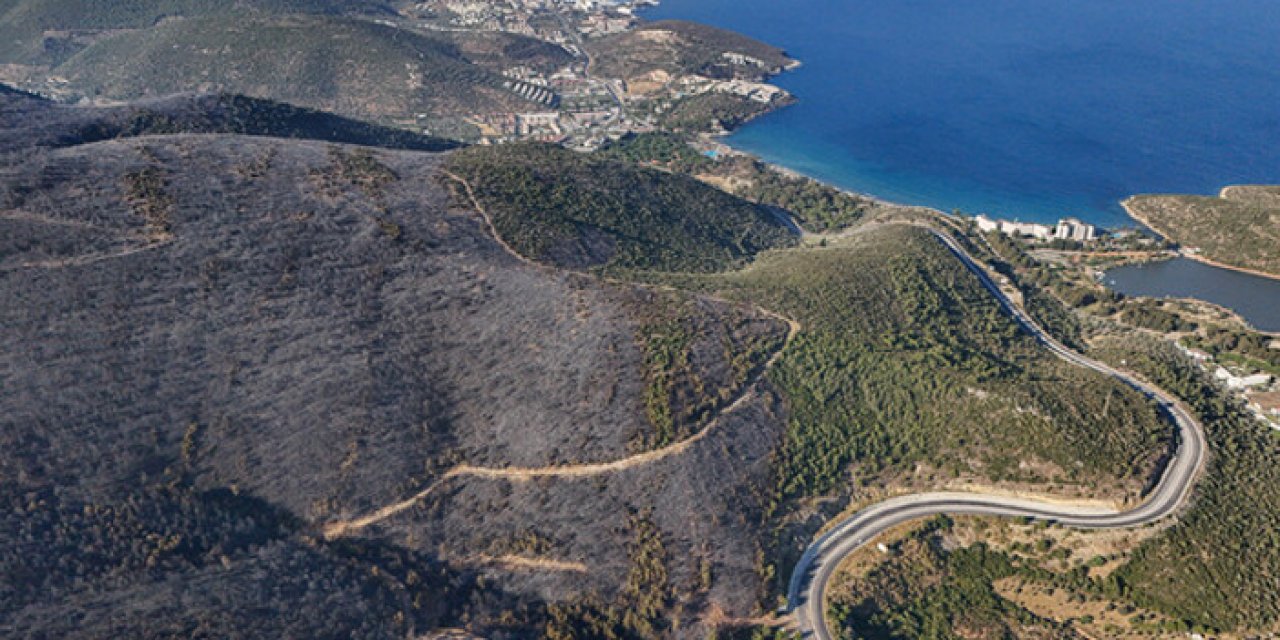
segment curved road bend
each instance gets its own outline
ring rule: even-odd
[[[1011,316],[1043,345],[1063,360],[1115,378],[1153,399],[1178,428],[1174,453],[1158,484],[1141,505],[1127,512],[1068,506],[1017,498],[973,493],[942,492],[908,495],[883,501],[851,515],[815,541],[807,548],[794,569],[788,591],[788,602],[799,627],[806,637],[829,640],[833,638],[825,619],[825,589],[841,560],[888,529],[908,521],[942,514],[1024,517],[1085,529],[1128,528],[1153,522],[1171,514],[1185,501],[1204,459],[1206,445],[1201,427],[1191,415],[1167,393],[1124,373],[1072,351],[1048,334],[1029,316],[1010,301],[981,267],[948,235],[929,229],[973,274]]]

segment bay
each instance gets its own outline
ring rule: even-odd
[[[898,202],[1047,223],[1072,215],[1106,228],[1137,226],[1118,203],[1138,193],[1217,193],[1223,185],[1280,182],[1280,2],[1269,0],[877,0],[664,0],[643,14],[646,19],[687,19],[734,30],[783,48],[804,65],[774,80],[799,98],[799,103],[754,121],[724,140],[731,146],[838,186]],[[1107,277],[1124,293],[1198,297],[1236,310],[1261,329],[1280,330],[1280,281],[1252,277],[1186,260],[1114,271]]]
[[[1070,214],[1106,227],[1133,225],[1117,202],[1136,193],[1215,193],[1226,184],[1280,182],[1280,4],[1270,0],[1070,0],[879,0],[667,0],[643,14],[647,19],[690,19],[738,31],[788,50],[805,65],[775,79],[801,102],[755,121],[727,139],[730,145],[836,185],[895,201],[1045,222]]]

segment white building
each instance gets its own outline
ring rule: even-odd
[[[1247,376],[1237,377],[1223,367],[1218,367],[1214,373],[1216,379],[1223,382],[1230,389],[1243,389],[1263,387],[1269,385],[1272,380],[1272,376],[1268,374],[1256,374]]]
[[[744,66],[753,66],[762,68],[766,66],[762,60],[745,54],[734,52],[724,52],[721,56],[733,64]]]
[[[1016,235],[1027,236],[1043,240],[1047,240],[1053,237],[1054,229],[1048,226],[1043,224],[1000,221],[1000,231],[1008,235]]]
[[[784,94],[783,90],[775,86],[764,83],[758,83],[739,80],[731,80],[713,84],[715,90],[722,93],[728,93],[750,99],[754,101],[767,104]]]
[[[1208,353],[1198,349],[1188,347],[1180,343],[1175,343],[1175,346],[1183,353],[1199,363],[1204,363],[1210,361],[1213,357]]]
[[[1059,221],[1054,232],[1053,238],[1080,241],[1093,241],[1096,237],[1096,227],[1074,218],[1066,218]]]
[[[1061,219],[1056,226],[1033,223],[1026,223],[991,218],[983,213],[974,218],[977,228],[983,232],[999,231],[1007,235],[1027,236],[1041,240],[1060,239],[1067,239],[1081,241],[1090,241],[1096,239],[1097,235],[1096,227],[1073,218]]]

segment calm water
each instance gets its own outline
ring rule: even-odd
[[[1225,184],[1280,183],[1280,0],[664,0],[645,17],[689,19],[735,30],[784,48],[805,65],[774,80],[800,98],[799,104],[757,120],[728,139],[731,145],[839,186],[901,202],[1049,222],[1069,213],[1105,227],[1134,224],[1117,203],[1136,192],[1215,193]],[[1115,271],[1116,286],[1128,293],[1196,296],[1238,310],[1259,328],[1280,329],[1280,282],[1246,276],[1182,259],[1160,265]]]
[[[690,19],[736,30],[784,48],[806,65],[775,80],[800,98],[801,103],[752,123],[728,140],[736,147],[844,187],[903,202],[1047,221],[1069,213],[1108,227],[1129,222],[1117,201],[1131,194],[1157,192],[1214,193],[1227,183],[1280,181],[1280,1],[1258,0],[664,0],[645,17]]]
[[[1104,281],[1110,286],[1127,295],[1161,297],[1187,297],[1209,300],[1237,311],[1259,329],[1272,332],[1280,332],[1280,282],[1242,273],[1212,267],[1189,259],[1180,258],[1168,261],[1120,267],[1107,272]]]

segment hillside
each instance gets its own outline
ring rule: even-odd
[[[473,63],[498,74],[516,65],[522,65],[548,76],[573,62],[572,55],[562,47],[532,38],[505,32],[471,31],[443,31],[431,35],[451,44],[460,56]]]
[[[1165,237],[1185,247],[1198,248],[1200,256],[1225,265],[1280,277],[1280,186],[1233,186],[1223,189],[1218,197],[1174,195],[1147,195],[1130,198],[1123,203],[1130,214]]]
[[[1165,612],[1188,627],[1215,630],[1255,630],[1260,637],[1280,632],[1280,594],[1275,587],[1280,568],[1280,499],[1274,487],[1280,486],[1280,433],[1256,421],[1245,406],[1170,345],[1147,338],[1125,340],[1122,336],[1099,344],[1111,361],[1122,360],[1185,399],[1205,424],[1208,439],[1214,452],[1200,485],[1198,498],[1176,525],[1137,548],[1115,575],[1123,593],[1136,603]]]
[[[1013,491],[1047,491],[1059,496],[1136,503],[1169,444],[1170,433],[1150,402],[1108,378],[1063,363],[1019,331],[989,296],[926,231],[890,226],[865,230],[826,249],[794,248],[760,254],[746,269],[722,274],[655,274],[650,271],[719,271],[742,260],[730,260],[700,268],[683,256],[645,251],[644,277],[762,305],[796,321],[802,330],[769,376],[787,401],[791,416],[784,444],[774,455],[767,513],[776,536],[761,575],[787,578],[790,564],[811,533],[810,510],[795,507],[812,497],[868,498],[877,487],[962,488],[994,486]],[[611,197],[645,192],[611,176],[626,175],[617,165],[539,147],[472,149],[455,157],[454,166],[475,179],[502,237],[527,255],[549,264],[578,267],[612,263],[591,252],[587,238],[637,238],[666,227],[631,207],[595,201],[607,184]],[[577,202],[586,213],[623,211],[639,229],[592,234],[577,222]],[[573,247],[567,253],[546,247]]]
[[[49,88],[60,94],[104,100],[127,100],[186,92],[227,92],[271,99],[379,122],[413,123],[419,114],[428,119],[524,110],[539,107],[503,87],[503,79],[496,70],[469,61],[452,38],[437,38],[355,18],[313,15],[271,15],[235,12],[206,17],[166,21],[151,29],[126,32],[94,43],[53,70],[52,75],[65,81]],[[555,46],[512,47],[511,37],[498,42],[475,42],[474,48],[499,47],[525,56],[508,60],[508,65],[526,63],[552,66],[569,55]]]
[[[68,107],[0,89],[0,272],[0,407],[0,501],[0,636],[399,637],[455,626],[489,637],[706,637],[714,620],[765,612],[795,553],[832,512],[884,492],[924,486],[984,486],[1133,501],[1167,444],[1167,430],[1147,401],[1105,379],[1061,364],[1018,330],[980,286],[926,231],[904,226],[869,227],[825,247],[803,247],[769,211],[685,177],[534,144],[434,152],[349,146],[324,140],[217,134],[242,120],[224,113],[273,114],[260,134],[305,130],[313,113],[227,96],[187,97],[115,108]],[[84,123],[117,123],[159,110],[167,119],[102,138],[83,136]],[[654,280],[656,284],[599,278],[588,272]]]
[[[840,231],[879,211],[892,209],[892,206],[847,191],[843,191],[808,177],[783,173],[753,157],[738,155],[721,156],[712,160],[689,144],[686,138],[673,133],[655,132],[625,137],[602,148],[603,156],[690,175],[745,199],[782,210],[806,231],[818,233]]]
[[[958,268],[952,256],[927,232],[902,225],[869,229],[824,248],[773,252],[741,272],[675,280],[685,285],[760,304],[798,320],[803,329],[769,377],[789,402],[790,416],[786,438],[775,459],[769,505],[775,536],[764,575],[775,577],[775,593],[783,592],[793,563],[825,520],[851,501],[864,504],[888,493],[943,489],[1017,491],[1135,504],[1167,447],[1170,433],[1150,402],[1117,382],[1059,361],[1018,330],[976,280]],[[807,498],[824,497],[816,511]]]
[[[228,94],[206,95],[180,95],[108,108],[85,108],[57,103],[0,85],[0,147],[10,152],[36,147],[65,147],[111,139],[179,133],[224,133],[319,140],[423,151],[440,151],[457,146],[453,142],[416,134],[406,130],[379,126],[323,112],[271,101]]]
[[[594,279],[526,264],[496,244],[475,212],[456,205],[436,154],[336,146],[325,142],[185,134],[122,139],[7,155],[0,182],[0,286],[6,301],[0,343],[0,470],[5,517],[0,518],[0,636],[388,637],[447,625],[528,632],[566,615],[616,615],[642,601],[653,607],[644,623],[669,630],[673,606],[752,612],[756,598],[760,492],[782,424],[777,396],[758,380],[764,358],[779,349],[787,325],[750,307]],[[442,491],[330,540],[328,525],[372,514],[443,481]],[[548,469],[553,475],[533,483],[514,476],[450,476],[463,464],[479,470]],[[653,570],[662,565],[662,583],[637,582],[628,576]],[[617,466],[643,450],[656,454]]]
[[[779,496],[824,494],[838,487],[845,465],[854,464],[868,476],[895,469],[916,470],[921,463],[950,478],[977,477],[997,481],[1055,486],[1057,492],[1133,500],[1139,493],[1168,434],[1154,407],[1138,394],[1102,376],[1073,367],[1051,356],[1007,318],[974,278],[955,268],[950,254],[927,232],[903,225],[872,229],[825,250],[795,250],[771,254],[744,271],[708,280],[727,295],[757,301],[797,319],[806,329],[772,376],[791,401],[794,422],[779,461]]]
[[[723,79],[761,80],[794,63],[782,50],[742,35],[702,24],[673,20],[648,23],[635,30],[603,37],[587,44],[592,57],[593,71],[605,77],[615,77],[629,80],[659,69],[675,77],[693,74]]]
[[[833,623],[866,637],[964,637],[959,631],[981,637],[1177,639],[1196,633],[1204,637],[1241,638],[1270,637],[1280,630],[1280,595],[1275,588],[1275,577],[1280,571],[1280,501],[1274,489],[1280,481],[1280,434],[1254,420],[1238,401],[1169,343],[1130,331],[1098,338],[1094,355],[1125,365],[1183,398],[1202,421],[1213,452],[1191,502],[1177,519],[1160,526],[1122,531],[1084,531],[999,519],[944,519],[882,538],[888,554],[867,547],[841,566],[843,574],[831,588]]]
[[[6,0],[0,3],[0,62],[33,65],[57,64],[103,35],[118,30],[147,28],[167,18],[200,16],[224,13],[231,9],[281,13],[312,13],[333,15],[351,13],[382,15],[390,13],[388,3],[370,0],[180,0]]]
[[[520,253],[556,266],[581,269],[594,267],[670,271],[717,271],[740,265],[765,249],[792,245],[795,240],[787,227],[765,208],[751,204],[685,176],[669,174],[605,159],[600,156],[585,156],[547,145],[510,145],[498,147],[474,147],[453,156],[451,167],[466,178],[490,214],[499,234]]]

